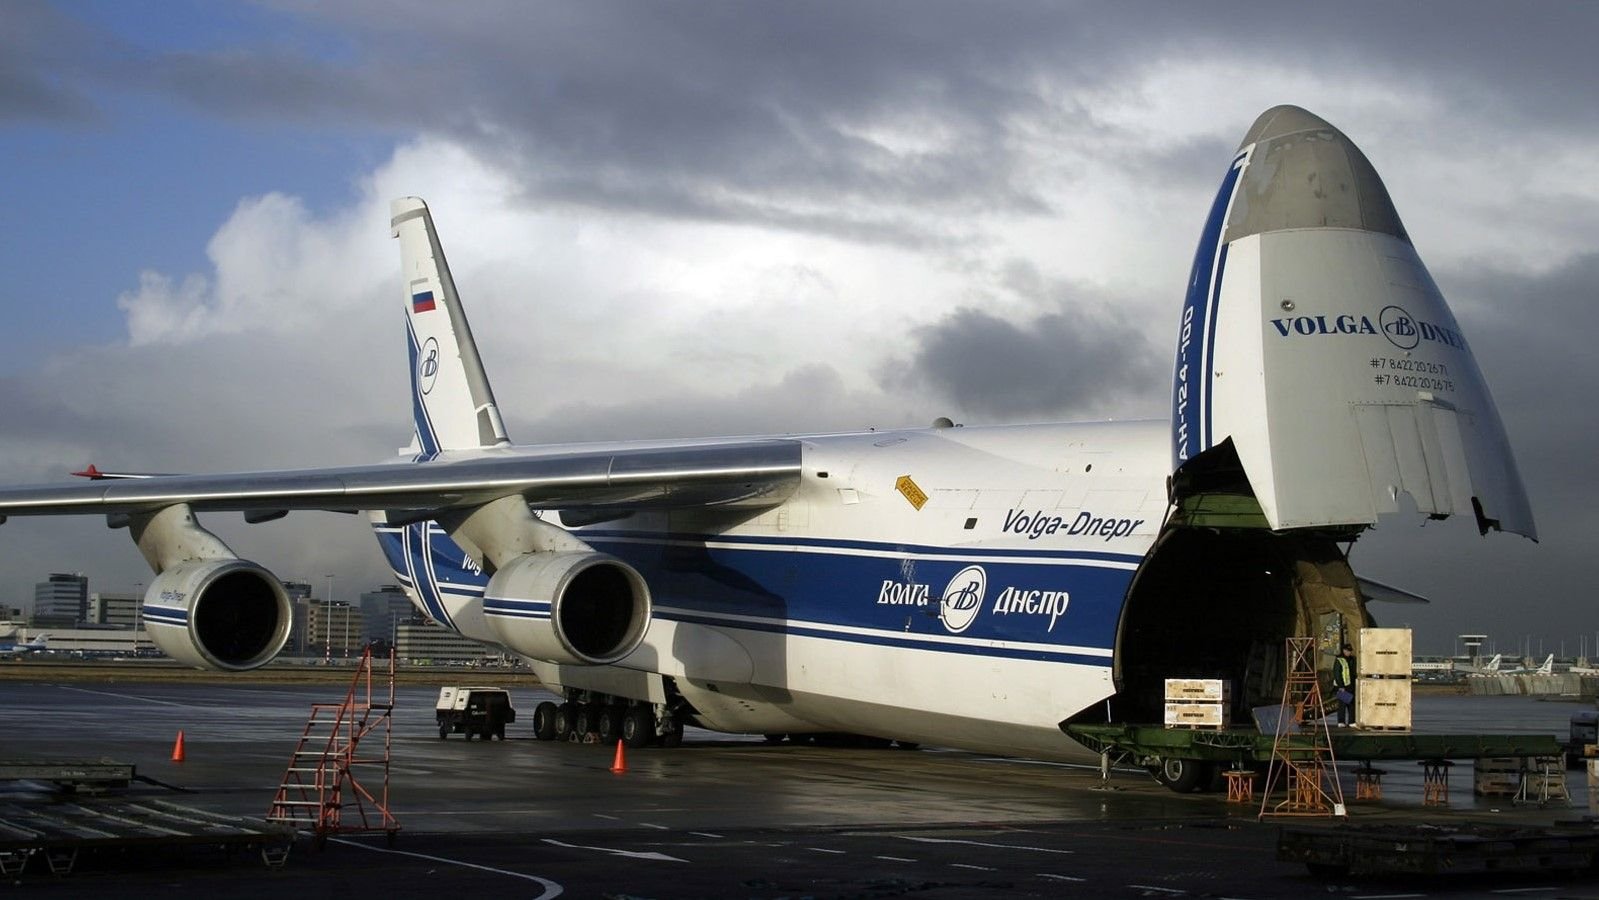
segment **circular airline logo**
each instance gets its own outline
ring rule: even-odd
[[[417,382],[423,395],[427,395],[433,387],[439,367],[439,347],[435,338],[429,337],[423,347],[417,373]]]
[[[947,630],[953,633],[961,633],[972,624],[980,610],[986,593],[986,572],[981,566],[969,566],[956,574],[947,585],[940,604],[939,616]]]
[[[1419,344],[1420,334],[1416,322],[1402,307],[1389,305],[1380,312],[1379,324],[1385,337],[1395,346],[1403,350],[1412,350]]]

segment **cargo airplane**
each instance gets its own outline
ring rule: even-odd
[[[0,488],[0,516],[97,514],[126,529],[155,572],[142,609],[152,639],[169,655],[198,667],[244,671],[271,661],[288,638],[292,608],[279,579],[202,528],[196,514],[234,511],[255,523],[303,509],[366,513],[396,578],[432,620],[526,658],[565,702],[540,707],[532,718],[540,738],[598,731],[634,743],[679,743],[685,723],[736,734],[797,735],[839,732],[1045,759],[1084,758],[1061,726],[1073,720],[1160,721],[1164,677],[1227,677],[1239,710],[1281,698],[1285,637],[1357,633],[1371,618],[1343,545],[1387,515],[1466,516],[1481,530],[1535,535],[1533,519],[1500,419],[1466,337],[1420,259],[1373,165],[1343,133],[1305,110],[1284,105],[1261,115],[1230,159],[1204,225],[1178,316],[1169,420],[967,427],[951,424],[861,433],[533,446],[512,445],[426,205],[413,197],[392,204],[392,234],[399,239],[415,443],[403,459],[371,466],[215,475],[181,475]]]

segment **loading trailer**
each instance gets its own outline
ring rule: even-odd
[[[1256,768],[1271,761],[1276,736],[1253,728],[1207,729],[1168,728],[1161,725],[1067,723],[1061,727],[1071,737],[1098,754],[1147,767],[1162,783],[1180,792],[1195,791],[1210,783],[1212,775],[1220,768]],[[1334,729],[1324,736],[1337,760],[1367,763],[1384,760],[1455,760],[1503,757],[1549,757],[1562,755],[1565,745],[1554,735],[1522,734],[1427,734]],[[1290,749],[1309,750],[1320,735],[1307,732],[1285,736]]]

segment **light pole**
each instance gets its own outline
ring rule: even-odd
[[[334,574],[325,574],[328,586],[323,626],[321,630],[325,648],[324,665],[331,665],[331,618],[333,606]]]

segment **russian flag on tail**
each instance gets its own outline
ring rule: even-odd
[[[427,291],[421,293],[413,294],[412,300],[413,306],[413,313],[418,313],[435,310],[435,301],[433,292]]]

